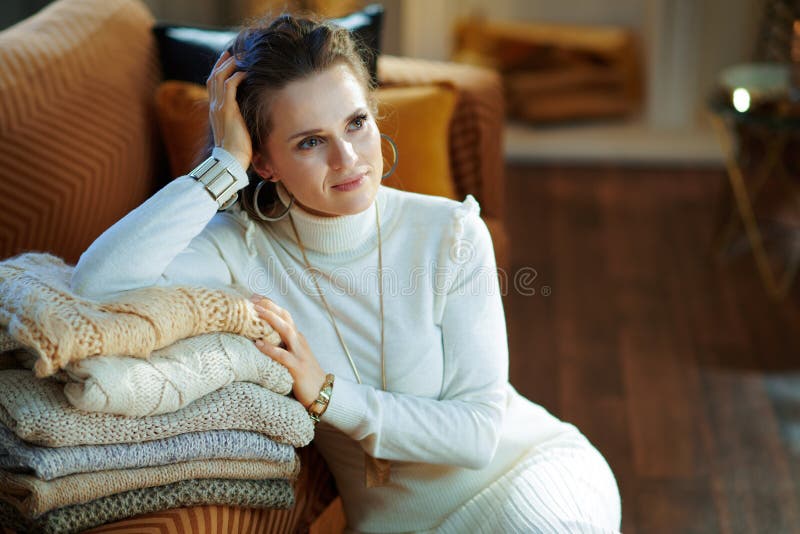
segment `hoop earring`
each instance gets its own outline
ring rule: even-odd
[[[260,211],[258,203],[258,198],[261,188],[266,182],[266,180],[261,180],[258,185],[257,185],[253,195],[253,206],[257,215],[262,221],[271,222],[277,222],[284,218],[289,212],[294,202],[294,197],[290,195],[291,200],[284,212],[277,217],[267,217]]]
[[[380,136],[388,141],[392,149],[393,155],[394,160],[388,172],[382,175],[381,180],[383,180],[387,178],[393,174],[399,162],[399,158],[398,151],[396,144],[392,138],[386,134],[382,133],[381,132]]]

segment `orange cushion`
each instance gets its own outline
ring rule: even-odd
[[[399,162],[394,174],[383,182],[388,186],[420,193],[456,198],[456,194],[451,176],[447,144],[449,123],[455,105],[456,93],[448,85],[427,85],[378,89],[379,115],[379,129],[394,139],[398,147]],[[197,162],[197,156],[208,140],[208,96],[204,86],[180,81],[164,81],[156,92],[156,105],[159,122],[167,150],[171,171],[174,176],[186,174]],[[388,170],[393,157],[388,143],[384,142],[385,169]]]
[[[456,198],[455,186],[451,176],[448,146],[449,127],[456,100],[456,91],[447,84],[382,88],[377,91],[379,107],[379,127],[381,132],[393,138],[398,146],[399,160],[395,173],[384,181],[385,185],[396,188],[425,194]],[[386,171],[391,160],[391,152],[387,147],[384,151],[387,163]]]
[[[146,199],[155,188],[157,152],[152,96],[158,84],[159,66],[155,41],[151,32],[153,18],[141,2],[66,0],[52,3],[40,12],[0,33],[0,135],[0,159],[4,167],[0,184],[0,259],[28,250],[48,251],[73,263],[99,234]]]

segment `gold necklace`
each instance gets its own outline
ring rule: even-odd
[[[386,390],[385,356],[384,347],[384,310],[383,287],[382,245],[380,219],[377,198],[375,204],[376,223],[378,242],[378,290],[380,306],[380,320],[381,374],[382,390]],[[386,486],[390,480],[390,461],[373,457],[365,452],[365,471],[366,475],[365,482],[366,487]],[[316,276],[312,276],[318,294],[326,309],[340,343],[347,357],[358,383],[362,383],[361,378],[354,361],[339,329],[333,313],[320,287]],[[289,218],[298,245],[307,269],[310,275],[313,269],[307,257],[305,249],[290,211]]]

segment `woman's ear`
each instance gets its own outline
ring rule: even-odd
[[[253,155],[251,163],[257,174],[266,180],[274,182],[278,181],[275,175],[274,170],[261,153],[255,152]]]

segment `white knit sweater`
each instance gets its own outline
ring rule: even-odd
[[[349,528],[369,532],[398,532],[431,529],[471,497],[507,471],[530,448],[562,434],[574,434],[578,431],[517,394],[508,382],[508,356],[505,323],[491,240],[473,197],[462,203],[380,187],[377,198],[383,244],[387,392],[381,391],[379,298],[377,292],[377,240],[374,206],[357,215],[328,218],[315,217],[295,205],[291,210],[312,265],[324,274],[318,279],[364,382],[358,384],[318,295],[304,268],[288,219],[268,224],[254,223],[238,206],[217,215],[217,205],[199,183],[189,177],[179,177],[100,236],[81,257],[73,276],[73,290],[87,297],[99,297],[151,284],[193,283],[213,286],[232,285],[246,295],[264,293],[290,312],[324,370],[337,375],[331,402],[317,429],[315,441],[332,470],[342,496]],[[364,452],[393,461],[390,486],[365,488]]]

